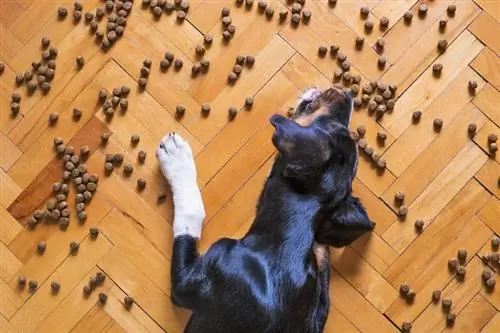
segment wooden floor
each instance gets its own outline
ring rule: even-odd
[[[286,114],[304,87],[329,87],[339,66],[334,57],[317,55],[319,46],[338,45],[351,64],[351,74],[361,76],[361,87],[374,81],[397,86],[395,107],[377,120],[364,106],[353,113],[352,131],[364,125],[366,143],[388,162],[383,171],[362,151],[354,190],[377,225],[373,234],[357,241],[353,246],[335,251],[332,260],[331,296],[332,306],[326,332],[397,332],[405,320],[413,324],[412,332],[500,332],[500,291],[488,291],[482,279],[483,270],[489,267],[499,279],[499,265],[482,257],[493,252],[491,239],[500,233],[499,154],[491,154],[487,136],[500,133],[500,3],[496,0],[403,0],[341,1],[333,5],[327,0],[307,0],[304,7],[313,14],[308,24],[291,25],[291,11],[283,23],[278,15],[290,2],[267,1],[276,10],[271,20],[258,11],[257,0],[250,9],[229,0],[192,0],[185,22],[178,23],[175,12],[156,19],[135,0],[123,36],[106,52],[101,51],[84,18],[74,24],[72,1],[0,0],[0,61],[6,64],[0,79],[0,265],[0,326],[2,332],[182,332],[188,313],[171,305],[169,267],[172,242],[172,202],[157,202],[161,192],[170,193],[157,164],[154,151],[161,137],[169,131],[179,132],[189,141],[195,154],[207,214],[201,242],[203,252],[220,236],[238,237],[244,234],[253,218],[257,197],[274,158],[268,117],[275,112]],[[78,223],[73,185],[67,199],[70,209],[70,225],[65,231],[53,223],[40,222],[32,231],[27,225],[29,219],[51,199],[53,183],[61,181],[63,161],[54,154],[53,138],[59,136],[78,153],[85,144],[91,150],[85,164],[89,173],[99,175],[98,187],[86,209],[87,221]],[[41,40],[45,35],[58,50],[55,74],[50,91],[45,95],[38,90],[28,97],[26,85],[16,87],[15,76],[30,69],[32,62],[40,60]],[[109,93],[125,84],[131,88],[126,112],[115,111],[113,119],[107,119],[97,98],[102,88]],[[210,60],[209,71],[192,78],[191,67],[200,60],[194,49],[203,43],[204,33],[214,37],[203,58]],[[135,169],[128,177],[119,166],[108,177],[104,172],[105,154],[120,153]],[[467,250],[465,279],[459,280],[447,265],[460,248]],[[255,56],[254,67],[245,66],[233,86],[226,82],[238,55]],[[228,6],[236,31],[230,42],[222,42],[221,7]],[[457,315],[453,328],[446,327],[447,317],[440,303],[431,302],[434,290],[441,290],[441,298],[453,299],[450,312]],[[160,62],[167,50],[183,61],[183,69],[160,71]],[[145,91],[137,87],[143,61],[147,57],[153,62]],[[105,282],[85,298],[82,290],[99,271],[106,275]],[[406,219],[398,219],[394,196],[397,191],[405,192]],[[368,20],[374,23],[373,31],[367,35],[359,11],[362,5],[369,7]],[[406,283],[417,293],[413,303],[400,296],[400,284]],[[10,109],[12,92],[21,94],[20,113],[13,118]],[[18,277],[38,282],[35,293],[18,287]],[[104,1],[85,0],[83,13],[104,6]],[[69,14],[65,20],[57,20],[57,8],[63,3]],[[136,303],[129,311],[123,306],[125,294],[133,297]],[[446,51],[440,55],[436,47],[439,39],[449,42]],[[175,118],[177,105],[184,105],[187,111],[180,121]],[[204,118],[199,111],[204,103],[211,104],[211,113]],[[424,232],[416,232],[414,223],[418,219],[425,220]],[[238,114],[232,122],[228,118],[228,108],[238,107]],[[254,105],[249,111],[243,107],[247,97],[254,96]],[[472,139],[468,134],[469,123],[475,123],[478,132]],[[441,77],[433,76],[433,64],[443,65]],[[378,68],[379,51],[387,58],[386,67]],[[46,241],[45,254],[36,254],[37,243]],[[444,122],[441,131],[436,131],[432,122],[438,117]],[[429,6],[425,18],[418,15],[421,2]],[[378,22],[384,17],[389,19],[388,29],[380,30]],[[423,113],[420,121],[414,124],[411,116],[417,109]],[[69,250],[71,240],[81,244],[74,256]],[[136,183],[139,178],[146,180],[146,189],[138,192]],[[365,36],[362,50],[355,47],[356,36]],[[139,150],[147,152],[145,163],[136,162]],[[112,133],[106,146],[101,144],[101,133]],[[137,147],[129,143],[132,134],[141,135]],[[60,116],[56,124],[49,124],[49,115],[56,112]],[[86,64],[78,69],[74,59],[83,55]],[[91,227],[100,229],[95,241],[88,235]],[[58,294],[50,292],[53,281],[61,283]],[[405,11],[413,12],[411,24],[404,23]],[[73,108],[83,111],[80,120],[73,119]],[[375,44],[380,36],[386,42],[382,51]],[[447,15],[447,6],[455,3],[455,15]],[[448,19],[445,31],[439,29],[439,19]],[[99,304],[99,293],[107,293],[107,303]],[[478,84],[474,93],[467,88],[470,80]],[[386,141],[377,140],[378,131],[386,134]],[[104,31],[107,19],[103,17],[98,30]]]

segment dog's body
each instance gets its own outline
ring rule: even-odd
[[[359,202],[350,194],[357,161],[356,149],[347,129],[351,110],[351,98],[333,90],[322,93],[315,91],[306,96],[299,105],[295,122],[280,116],[273,116],[271,121],[276,130],[272,140],[279,152],[259,200],[255,219],[246,236],[239,240],[225,238],[218,241],[202,256],[198,255],[197,242],[201,235],[201,226],[205,215],[202,201],[196,182],[196,170],[189,145],[175,133],[164,138],[157,153],[163,172],[172,186],[175,211],[174,220],[174,240],[172,264],[172,299],[175,304],[192,310],[193,314],[185,330],[189,333],[305,333],[322,332],[329,310],[329,268],[327,247],[316,242],[337,246],[345,246],[373,227]]]

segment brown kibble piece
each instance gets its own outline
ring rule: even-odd
[[[462,248],[458,250],[457,255],[458,260],[463,263],[464,262],[465,262],[467,258],[467,254],[468,254],[466,249]]]
[[[364,18],[367,18],[370,12],[370,11],[369,7],[365,6],[364,6],[360,8],[360,16]]]
[[[456,318],[456,314],[452,313],[448,314],[447,313],[446,319],[446,323],[448,327],[449,327],[453,326]]]
[[[476,133],[477,127],[475,123],[470,123],[468,126],[468,133],[470,137],[474,137]]]
[[[381,30],[383,30],[387,29],[387,28],[389,24],[389,19],[387,17],[383,16],[384,17],[381,17],[379,22]]]
[[[404,321],[401,328],[403,333],[404,332],[407,333],[411,331],[412,327],[412,323],[408,321]]]
[[[139,162],[139,163],[143,164],[147,156],[147,153],[144,151],[142,150],[138,152],[138,156],[137,158]]]
[[[406,298],[409,302],[413,302],[416,297],[416,291],[414,290],[409,290],[409,291],[406,296]]]
[[[89,235],[92,240],[94,240],[98,237],[99,233],[99,230],[97,228],[93,227],[89,229]]]
[[[445,309],[450,309],[452,305],[452,300],[448,298],[442,300],[442,307]]]
[[[452,17],[455,16],[456,9],[456,5],[452,4],[450,4],[447,8],[447,12],[448,16]]]
[[[108,175],[110,175],[113,170],[113,168],[114,168],[112,163],[107,162],[106,164],[105,162],[104,170],[105,168],[105,173]]]
[[[85,62],[84,58],[82,57],[84,56],[78,56],[75,61],[78,68],[82,68],[84,66]]]
[[[437,132],[441,131],[443,124],[443,123],[442,119],[438,118],[436,118],[435,120],[434,118],[433,124],[434,130]]]
[[[59,7],[58,10],[58,15],[59,19],[63,19],[67,17],[68,11],[67,9],[63,7]]]
[[[303,10],[302,14],[302,18],[305,23],[309,22],[311,18],[312,14],[311,10],[307,9]]]
[[[455,270],[457,268],[458,264],[458,260],[454,258],[448,260],[448,268],[451,270]]]
[[[424,17],[426,16],[428,9],[428,5],[424,3],[422,3],[419,7],[419,16]]]
[[[485,283],[486,285],[489,289],[493,289],[494,288],[496,284],[496,280],[494,276],[493,276],[488,279],[487,279]]]
[[[377,132],[377,140],[381,142],[384,142],[387,138],[387,134],[383,132],[379,132],[381,131]]]
[[[364,25],[364,29],[366,33],[371,33],[373,29],[374,24],[373,23],[373,22],[368,20],[366,21],[365,21]]]
[[[133,305],[134,304],[134,300],[131,296],[127,295],[124,298],[124,305],[127,310],[131,308]]]
[[[253,97],[249,96],[250,97],[246,97],[245,101],[245,105],[246,109],[251,109],[253,105],[254,101]]]
[[[496,134],[492,133],[489,134],[487,139],[488,143],[493,143],[497,142],[498,138]]]
[[[73,111],[72,115],[74,120],[76,121],[80,120],[80,119],[82,115],[82,111],[80,109],[76,108],[74,108]]]
[[[405,193],[401,191],[399,191],[395,193],[395,201],[401,203],[404,201],[405,197]]]
[[[423,229],[425,224],[424,220],[420,219],[417,219],[415,222],[415,227],[417,230],[417,231],[421,232]]]
[[[364,137],[365,133],[366,133],[366,129],[364,125],[361,125],[357,127],[357,131],[360,137]]]
[[[413,13],[409,11],[405,12],[403,16],[404,20],[404,21],[408,26],[411,22],[413,17]]]
[[[477,81],[473,80],[470,80],[468,83],[468,87],[469,91],[473,92],[474,93],[478,86]]]
[[[441,74],[443,69],[443,65],[439,63],[435,63],[432,67],[433,74],[435,77],[439,77]]]
[[[185,114],[186,109],[185,108],[183,105],[177,105],[176,108],[176,118],[178,119],[182,118]]]
[[[440,53],[444,53],[446,50],[448,46],[448,42],[445,40],[439,40],[437,44],[437,48],[439,52]]]
[[[57,294],[59,291],[61,286],[59,282],[57,281],[52,281],[51,284],[51,290],[53,294]]]
[[[99,293],[98,299],[99,297],[99,302],[103,305],[107,302],[108,296],[104,293]]]
[[[19,289],[24,289],[26,285],[26,278],[22,276],[19,276],[17,280],[17,285]]]
[[[79,248],[79,244],[75,241],[71,241],[69,245],[70,249],[70,254],[74,255],[78,252]]]
[[[300,23],[301,19],[301,18],[300,14],[296,13],[295,12],[292,16],[291,21],[294,25],[298,25]]]
[[[422,112],[417,110],[418,111],[414,111],[412,115],[412,120],[414,123],[418,123],[420,121],[422,114]]]
[[[365,40],[364,37],[360,36],[357,36],[355,40],[355,45],[358,50],[361,49],[362,49]]]
[[[140,178],[137,181],[137,189],[140,191],[144,190],[146,187],[146,181],[144,179]]]
[[[493,275],[492,271],[488,269],[484,269],[482,275],[483,280],[486,281],[492,277]]]
[[[406,296],[410,290],[410,288],[408,284],[406,283],[402,283],[400,286],[399,291],[402,296],[406,297]]]
[[[137,134],[133,134],[130,139],[132,145],[135,146],[140,142],[140,136]]]
[[[46,243],[45,241],[41,241],[37,243],[36,249],[37,253],[41,255],[44,254],[44,253],[46,249]]]
[[[206,116],[210,113],[211,109],[210,105],[208,103],[204,103],[201,108],[201,111],[202,115]]]
[[[380,69],[386,68],[385,67],[387,62],[387,58],[384,56],[380,56],[378,59],[378,60],[377,64]]]
[[[493,249],[493,250],[497,250],[499,248],[500,244],[500,237],[496,236],[497,235],[494,235],[491,240],[491,245]]]
[[[439,290],[435,290],[434,292],[433,290],[432,298],[433,302],[437,303],[440,299],[441,295],[441,291]]]
[[[29,280],[28,285],[30,292],[34,292],[37,289],[38,285],[37,281],[33,280]]]
[[[83,293],[85,297],[88,297],[90,294],[92,290],[90,286],[89,285],[85,285],[83,288]]]
[[[324,57],[328,51],[326,47],[322,45],[323,46],[319,46],[318,50],[318,54],[320,57]]]
[[[408,208],[405,206],[400,206],[397,212],[398,216],[401,217],[406,217],[406,216],[408,212]],[[380,160],[379,161],[380,163]]]

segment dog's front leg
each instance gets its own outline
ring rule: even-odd
[[[197,242],[201,235],[202,223],[205,216],[205,211],[200,192],[197,184],[196,169],[191,149],[188,143],[176,133],[170,133],[163,138],[157,151],[157,155],[161,169],[171,186],[174,206],[174,220],[173,225],[174,241],[171,268],[172,298],[175,304],[192,309],[195,305],[200,292],[200,284],[206,276],[206,262],[198,255]]]

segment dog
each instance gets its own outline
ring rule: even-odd
[[[171,267],[171,298],[174,304],[191,310],[192,314],[185,328],[186,333],[322,333],[329,311],[329,271],[328,246],[344,247],[374,227],[360,201],[352,196],[352,183],[357,167],[357,150],[348,128],[352,109],[352,97],[343,91],[332,88],[322,92],[315,88],[303,93],[292,119],[275,114],[269,119],[275,130],[271,140],[278,151],[273,166],[259,198],[254,221],[246,235],[239,240],[223,238],[214,243],[203,256],[197,252],[205,212],[197,181],[195,162],[189,144],[177,134],[171,133],[163,138],[157,150],[157,156],[162,171],[171,186],[174,205],[174,219],[173,224],[174,240]]]

